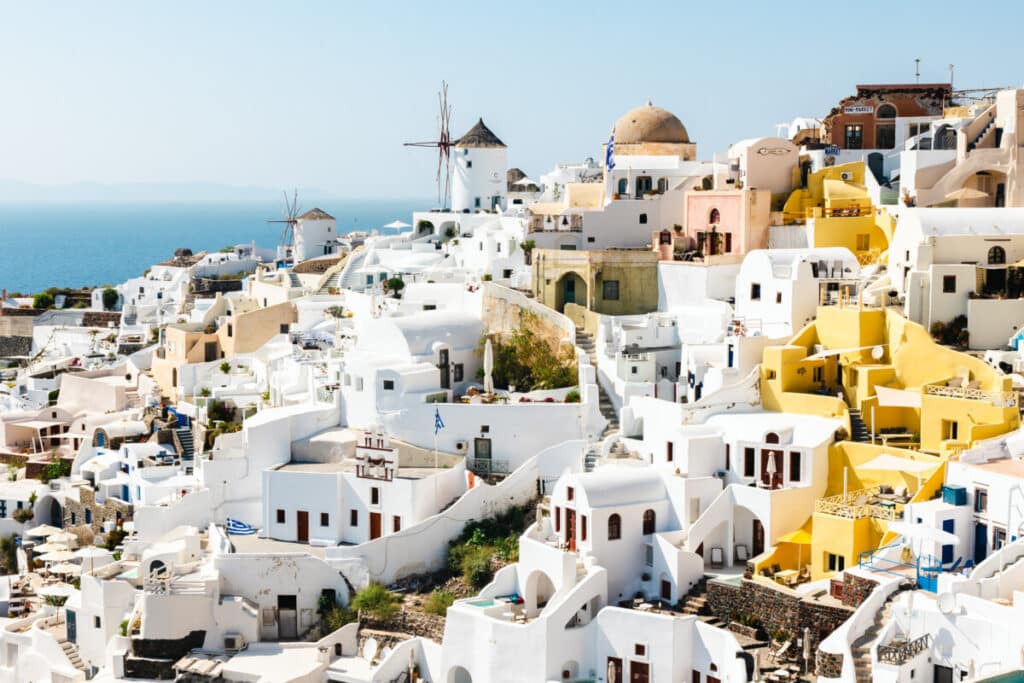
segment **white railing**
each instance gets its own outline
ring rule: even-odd
[[[895,506],[887,506],[869,502],[873,496],[880,492],[879,487],[871,487],[817,500],[815,504],[815,511],[821,513],[852,519],[859,519],[867,517],[892,521],[899,518]]]
[[[942,385],[926,385],[925,394],[935,396],[971,400],[985,401],[997,406],[1009,408],[1017,406],[1017,396],[1014,392],[990,391],[975,388],[959,387],[953,387]]]

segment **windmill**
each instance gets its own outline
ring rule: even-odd
[[[439,132],[437,140],[405,143],[406,147],[434,148],[438,149],[438,161],[436,179],[438,190],[438,200],[442,208],[447,208],[449,202],[451,177],[450,160],[450,150],[454,143],[451,139],[450,130],[451,108],[448,103],[447,93],[448,89],[447,83],[442,80],[442,87],[438,94],[439,102]]]
[[[295,189],[290,200],[286,191],[283,192],[284,206],[282,213],[284,219],[270,220],[266,221],[269,223],[280,223],[284,224],[280,239],[279,254],[281,258],[287,253],[288,248],[292,245],[294,236],[294,227],[297,222],[297,218],[299,213],[299,208],[297,198],[297,189]]]

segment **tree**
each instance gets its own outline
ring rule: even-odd
[[[108,287],[102,290],[102,303],[105,310],[113,310],[117,305],[119,298],[117,291],[112,288]]]
[[[530,316],[525,316],[520,326],[508,338],[491,337],[494,362],[492,377],[497,388],[507,388],[514,385],[518,391],[528,391],[536,389],[552,389],[571,386],[577,384],[577,369],[574,357],[561,352],[556,353],[546,341],[538,337],[530,328]],[[485,347],[487,336],[480,341],[480,349]]]
[[[405,284],[402,278],[396,276],[388,279],[384,284],[387,291],[391,291],[396,295],[404,289]]]
[[[42,292],[37,294],[33,298],[33,307],[37,309],[48,309],[53,307],[54,303],[54,296],[48,292]]]

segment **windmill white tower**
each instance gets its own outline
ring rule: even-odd
[[[507,205],[507,146],[480,119],[466,134],[453,143],[453,155],[455,169],[452,190],[452,210],[456,212],[474,212],[478,210],[504,210]]]

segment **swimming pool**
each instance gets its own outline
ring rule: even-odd
[[[474,600],[467,603],[475,607],[486,608],[494,606],[497,603],[492,599],[482,599],[478,600]]]
[[[1018,671],[1010,672],[990,678],[983,679],[978,683],[1013,683],[1024,682],[1024,670],[1020,670]]]

